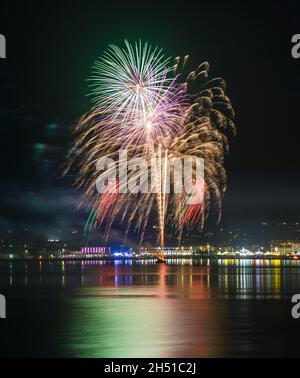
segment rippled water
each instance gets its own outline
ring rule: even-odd
[[[157,264],[153,261],[125,262],[117,261],[113,262],[91,261],[80,262],[0,263],[0,293],[7,296],[7,319],[0,319],[0,355],[7,356],[125,357],[162,357],[273,356],[300,356],[300,321],[291,318],[291,296],[300,292],[300,261],[260,260],[174,260],[165,265]]]

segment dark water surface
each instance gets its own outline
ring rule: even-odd
[[[226,260],[213,261],[203,260],[177,260],[164,265],[157,264],[153,261],[125,262],[86,261],[82,262],[22,262],[0,263],[0,293],[7,296],[7,319],[0,319],[0,356],[66,357],[203,357],[300,356],[300,321],[291,317],[291,296],[300,292],[300,261]]]

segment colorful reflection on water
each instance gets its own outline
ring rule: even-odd
[[[0,283],[11,307],[7,328],[2,331],[13,339],[18,338],[19,346],[13,345],[8,339],[3,353],[9,355],[95,357],[187,357],[299,355],[294,344],[295,335],[300,336],[300,326],[290,316],[290,300],[292,295],[300,291],[300,262],[289,260],[202,260],[180,259],[168,261],[167,265],[157,264],[153,261],[79,261],[0,264]]]

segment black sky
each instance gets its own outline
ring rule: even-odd
[[[235,225],[245,222],[255,222],[261,220],[300,219],[299,136],[300,61],[291,57],[291,36],[300,32],[300,4],[295,1],[270,2],[204,1],[139,1],[66,1],[2,1],[0,11],[0,33],[7,38],[7,60],[0,60],[0,165],[1,171],[0,228],[22,224],[35,224],[52,230],[81,221],[72,213],[77,195],[66,182],[56,179],[65,149],[70,140],[69,128],[89,106],[86,78],[94,61],[110,43],[120,43],[126,38],[132,41],[139,39],[146,40],[161,47],[171,56],[190,54],[193,62],[208,60],[211,65],[211,74],[224,77],[236,112],[237,137],[230,140],[231,150],[225,161],[228,177],[228,188],[224,201],[222,223]]]

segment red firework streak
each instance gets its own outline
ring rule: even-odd
[[[178,220],[178,225],[181,230],[185,226],[192,228],[200,222],[204,214],[205,206],[205,201],[208,195],[208,190],[207,185],[204,180],[193,180],[193,185],[185,189],[185,192],[181,193],[179,199],[180,203],[178,207],[179,210],[176,215],[176,219]]]
[[[96,222],[100,224],[101,225],[105,218],[107,219],[111,219],[111,217],[118,199],[119,195],[119,184],[117,180],[109,180],[106,185],[104,191],[100,194],[99,198],[98,209],[96,218]]]

